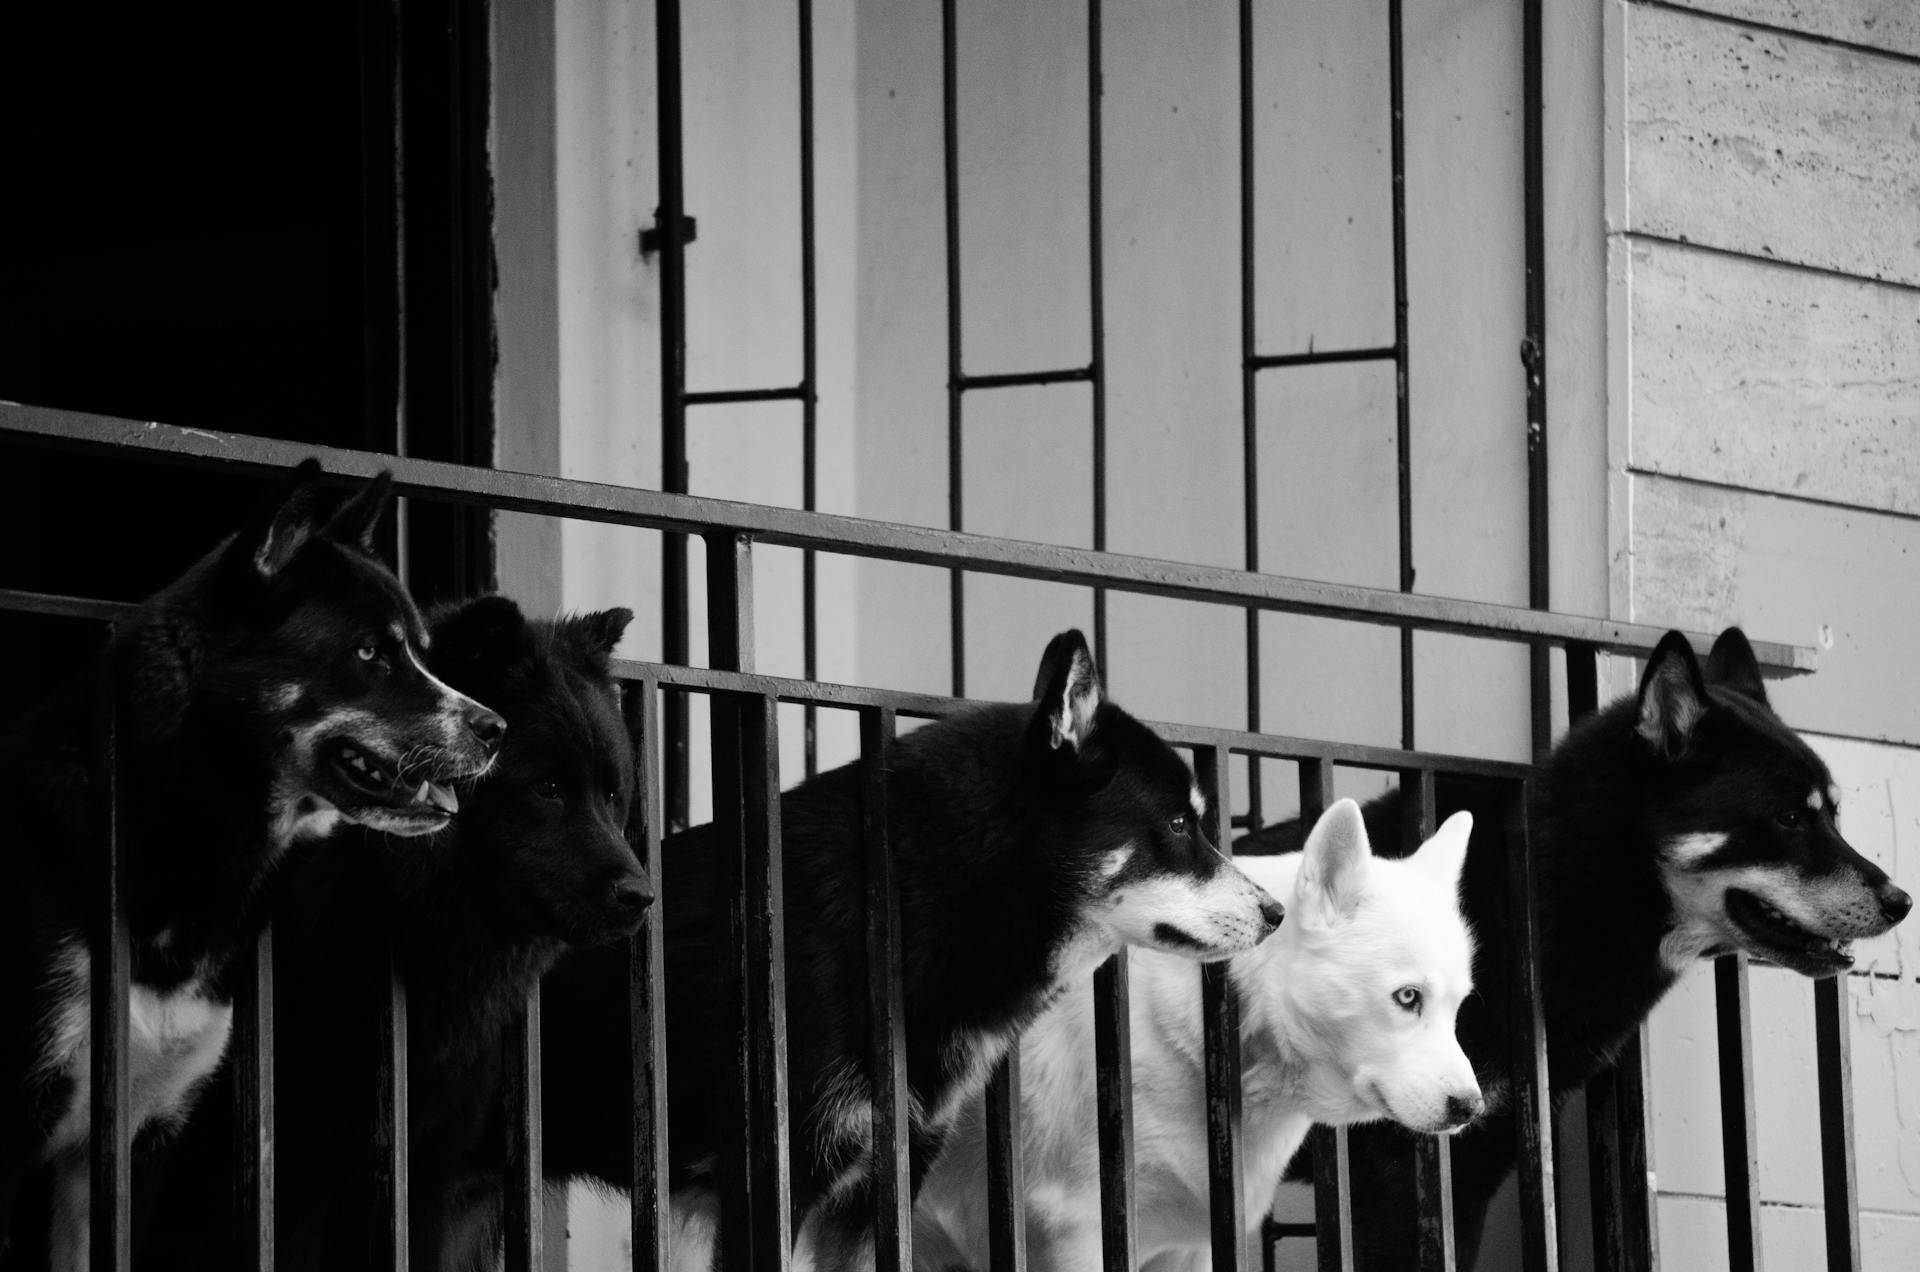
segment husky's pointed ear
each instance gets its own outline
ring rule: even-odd
[[[518,605],[506,597],[492,595],[461,602],[435,613],[429,622],[432,638],[428,659],[433,670],[457,690],[475,693],[499,682],[508,672],[533,655],[533,632]]]
[[[1373,856],[1362,813],[1353,799],[1340,799],[1323,813],[1307,837],[1295,883],[1295,902],[1303,929],[1322,932],[1350,918],[1359,903]]]
[[[1457,892],[1469,844],[1473,822],[1472,814],[1464,810],[1455,813],[1444,822],[1432,837],[1419,848],[1413,859],[1430,872],[1431,876],[1442,881],[1453,892]]]
[[[1096,713],[1105,693],[1084,636],[1077,628],[1055,635],[1044,652],[1036,678],[1034,696],[1038,704],[1032,727],[1035,733],[1045,737],[1051,747],[1056,749],[1065,744],[1080,752],[1093,732]]]
[[[1705,712],[1709,702],[1700,665],[1686,637],[1678,631],[1668,631],[1650,657],[1639,688],[1637,732],[1662,755],[1672,759],[1683,753],[1695,725]]]
[[[236,537],[231,551],[234,557],[244,557],[258,578],[273,579],[283,571],[315,533],[317,481],[322,469],[317,459],[308,458],[291,471],[275,499],[262,505],[258,513]]]
[[[599,677],[607,676],[611,656],[635,615],[630,609],[620,607],[569,617],[562,620],[558,627],[559,642]]]
[[[1759,665],[1750,643],[1739,627],[1729,627],[1715,640],[1704,669],[1706,682],[1716,688],[1729,689],[1765,706],[1768,701]]]
[[[374,550],[373,539],[374,532],[391,499],[392,475],[390,470],[382,470],[340,505],[325,527],[327,538],[371,554]]]

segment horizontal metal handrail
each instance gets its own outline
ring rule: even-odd
[[[312,454],[339,477],[364,477],[390,467],[399,493],[482,507],[682,533],[744,535],[764,544],[1079,585],[1146,595],[1531,644],[1582,645],[1635,656],[1653,650],[1667,628],[1098,551],[514,472],[331,448],[0,402],[0,436],[95,454],[141,452],[179,463],[249,472],[281,470]],[[1753,642],[1761,667],[1779,675],[1813,671],[1818,654],[1810,647],[1770,642]],[[1711,646],[1711,635],[1688,634],[1702,653]]]

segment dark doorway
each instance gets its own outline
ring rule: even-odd
[[[0,163],[9,192],[0,202],[0,399],[332,446],[484,464],[492,458],[491,200],[487,164],[487,6],[446,1],[367,2],[334,5],[6,6],[0,13]],[[133,600],[165,582],[231,528],[261,485],[207,473],[8,448],[0,453],[0,586]],[[409,576],[423,600],[481,589],[492,581],[485,515],[422,505],[409,510]],[[10,622],[0,628],[0,652],[12,665],[57,666],[75,641],[59,624]],[[0,708],[33,684],[0,688]]]

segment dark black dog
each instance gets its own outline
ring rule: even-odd
[[[1185,762],[1162,739],[1105,698],[1083,637],[1074,631],[1054,638],[1041,663],[1034,704],[975,707],[902,736],[889,755],[888,829],[900,899],[913,1167],[917,1183],[957,1110],[1047,1001],[1126,943],[1151,945],[1192,958],[1218,958],[1252,947],[1280,922],[1281,908],[1223,857],[1198,828],[1203,806]],[[853,1266],[870,1254],[872,1097],[868,1045],[861,811],[862,762],[811,779],[782,797],[793,1215],[818,1217],[820,1268]],[[727,1055],[715,984],[721,958],[711,834],[701,827],[664,848],[671,1159],[677,1218],[690,1238],[713,1227],[715,1162],[732,1119],[719,1106],[716,1057]],[[627,1188],[631,1182],[626,957],[612,949],[569,957],[549,976],[543,998],[546,1161],[550,1177],[586,1176]]]
[[[130,1051],[134,1128],[177,1125],[225,1049],[232,1013],[220,976],[254,929],[264,882],[277,859],[296,843],[323,837],[344,821],[407,837],[440,829],[450,817],[449,782],[484,770],[505,727],[498,716],[432,677],[420,664],[422,621],[403,588],[371,551],[371,534],[389,494],[385,475],[368,483],[327,521],[317,516],[316,463],[307,461],[275,503],[115,628],[110,665],[52,698],[9,727],[0,745],[0,799],[8,837],[0,858],[0,1082],[7,1102],[0,1128],[0,1230],[5,1232],[16,1191],[31,1171],[50,1173],[52,1263],[63,1270],[87,1264],[90,950],[87,916],[101,850],[90,830],[102,793],[89,782],[90,697],[110,690],[116,702],[131,866],[132,992]]]
[[[1824,762],[1769,709],[1753,650],[1738,628],[1721,635],[1703,669],[1682,635],[1670,632],[1650,659],[1638,691],[1577,724],[1550,756],[1529,811],[1541,945],[1541,978],[1553,1099],[1563,1103],[1609,1062],[1683,973],[1701,958],[1741,949],[1812,977],[1841,973],[1852,963],[1848,942],[1886,932],[1909,912],[1910,898],[1838,834],[1838,795]],[[1505,929],[1506,886],[1498,800],[1461,785],[1442,790],[1443,816],[1463,806],[1475,813],[1475,833],[1490,840],[1468,853],[1462,896],[1467,917],[1480,935],[1474,995],[1461,1009],[1457,1032],[1487,1089],[1506,1085],[1510,1072],[1506,954],[1496,938]],[[1369,1272],[1397,1272],[1416,1263],[1412,1136],[1385,1123],[1351,1128],[1357,1266]],[[1517,1160],[1512,1117],[1497,1113],[1452,1138],[1457,1248],[1461,1267],[1471,1267],[1490,1200]],[[1365,816],[1377,846],[1399,845],[1400,801],[1391,795],[1367,805]],[[1301,826],[1288,822],[1247,836],[1240,852],[1284,852],[1300,847]],[[1306,1178],[1305,1157],[1295,1161],[1292,1177]]]
[[[512,725],[493,770],[483,781],[458,787],[459,814],[423,851],[396,852],[376,835],[351,835],[292,866],[275,912],[277,1241],[280,1267],[336,1270],[370,1266],[375,1248],[373,1154],[378,1066],[389,947],[406,988],[411,1079],[409,1109],[412,1264],[422,1268],[482,1266],[493,1245],[501,1187],[497,1117],[503,1033],[522,1013],[528,990],[567,945],[613,940],[632,933],[654,893],[624,834],[634,780],[632,753],[608,671],[609,654],[632,617],[623,609],[529,624],[512,602],[495,596],[467,603],[434,619],[431,667],[450,683],[494,703]],[[141,1268],[217,1269],[228,1256],[230,1091],[223,1077],[187,1131],[170,1172],[174,1177],[139,1262]]]

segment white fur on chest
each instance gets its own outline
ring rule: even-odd
[[[232,1005],[211,997],[202,981],[194,979],[163,993],[135,983],[130,990],[128,1060],[131,1083],[130,1124],[135,1131],[155,1122],[176,1124],[184,1119],[199,1085],[210,1075],[224,1053],[232,1028]],[[90,1111],[91,1022],[90,957],[86,947],[75,940],[62,949],[55,967],[57,1002],[42,1063],[46,1071],[66,1074],[73,1082],[72,1095],[57,1123],[46,1152],[49,1159],[81,1146],[88,1134]]]

